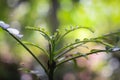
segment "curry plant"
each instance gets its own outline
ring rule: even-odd
[[[74,30],[82,29],[80,28],[86,29],[92,32],[93,32],[90,28],[86,27],[76,26],[78,27],[72,27],[68,29],[65,29],[65,33],[62,33],[58,28],[56,31],[53,35],[48,34],[48,32],[42,28],[38,27],[27,27],[27,29],[40,32],[41,35],[48,41],[49,49],[47,50],[48,49],[43,49],[40,45],[29,42],[21,41],[23,40],[19,39],[23,37],[23,35],[21,35],[17,29],[11,28],[10,28],[8,24],[7,24],[2,21],[0,21],[0,27],[5,31],[11,35],[14,39],[30,53],[33,57],[41,66],[44,70],[49,79],[50,80],[54,80],[54,75],[55,71],[60,65],[72,60],[75,60],[77,58],[83,57],[87,58],[88,55],[95,54],[100,52],[104,52],[108,53],[110,52],[119,51],[120,49],[120,48],[114,46],[104,41],[105,38],[106,40],[106,38],[111,36],[112,35],[118,36],[120,33],[120,32],[116,32],[112,33],[97,37],[93,38],[89,38],[89,39],[86,38],[82,40],[78,39],[77,38],[74,42],[64,46],[58,49],[57,46],[59,46],[59,44],[64,38],[66,36],[70,33],[76,31]],[[87,43],[89,43],[90,42],[97,43],[101,44],[105,46],[105,49],[101,50],[103,49],[93,49],[89,52],[87,53],[83,53],[79,51],[73,54],[69,57],[66,57],[65,54],[66,54],[72,50],[78,47],[82,46]],[[46,66],[40,61],[38,57],[35,56],[35,52],[34,54],[26,45],[30,45],[38,48],[47,56],[48,56],[48,62],[46,64],[48,65]]]

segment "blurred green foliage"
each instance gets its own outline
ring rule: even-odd
[[[23,39],[31,41],[37,43],[41,44],[42,47],[47,47],[47,43],[44,38],[39,35],[39,33],[35,33],[27,30],[24,28],[27,26],[35,26],[42,27],[48,30],[50,33],[51,34],[58,28],[62,30],[71,26],[83,26],[92,28],[95,32],[96,33],[92,34],[85,30],[80,30],[70,34],[69,36],[65,37],[64,43],[71,41],[77,37],[81,39],[85,38],[89,38],[95,36],[102,35],[110,32],[119,31],[120,27],[120,4],[119,6],[120,0],[0,0],[0,20],[2,20],[6,22],[11,24],[11,26],[19,29],[24,35]],[[16,60],[16,62],[20,62],[22,61],[28,63],[32,62],[31,56],[26,54],[27,52],[16,43],[15,42],[12,38],[0,29],[0,56],[1,58],[8,54],[10,54],[7,56],[12,56],[11,58],[17,59]],[[32,47],[29,48],[33,49],[36,54],[36,55],[40,55],[41,53],[42,52]],[[111,41],[115,39],[111,38],[112,39]],[[109,79],[105,79],[103,80],[107,80]],[[7,58],[8,60],[10,59],[8,58]]]

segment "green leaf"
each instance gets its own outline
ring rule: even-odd
[[[69,31],[66,27],[65,30],[65,31]]]
[[[80,39],[76,39],[75,42],[80,42]]]
[[[56,29],[56,31],[53,36],[53,40],[56,41],[59,39],[60,35],[60,30],[58,29]]]
[[[26,27],[26,29],[37,31],[39,31],[41,35],[47,39],[49,42],[50,40],[50,36],[49,38],[48,32],[46,32],[44,28],[32,27]]]
[[[84,38],[83,41],[88,41],[89,39],[88,38]]]
[[[108,46],[112,48],[114,46],[106,42],[99,40],[98,42],[106,46]]]
[[[22,41],[17,38],[17,37],[12,34],[7,30],[5,29],[6,32],[10,34],[10,36],[14,38],[22,47],[23,45],[23,48],[27,50],[32,57],[38,62],[45,71],[48,76],[48,72],[47,69],[41,62],[34,54],[23,42],[22,44]]]
[[[92,33],[95,32],[91,29],[87,27],[73,27],[75,28],[71,27],[71,29],[67,29],[66,27],[65,31],[67,31],[58,39],[57,43],[63,39],[66,35],[76,30],[80,29],[84,28],[82,29],[86,29],[92,32]]]
[[[62,61],[59,63],[58,62],[56,66],[58,66],[64,63],[74,59],[82,57],[86,57],[86,59],[88,59],[87,56],[90,55],[95,54],[101,52],[106,52],[106,50],[97,50],[99,51],[93,50],[93,52],[85,53],[78,55],[72,57]]]
[[[101,49],[93,49],[89,52],[94,52],[92,53],[99,51]]]
[[[95,40],[90,40],[86,39],[88,40],[83,41],[85,40],[79,42],[75,42],[65,46],[57,51],[55,52],[56,58],[62,56],[62,55],[67,53],[68,52],[80,46],[81,47],[82,46],[82,47],[89,48],[85,46],[83,46],[82,45],[83,45],[89,42],[99,42]]]
[[[78,45],[71,44],[57,51],[56,54],[57,54],[55,58],[56,59],[67,53],[76,48],[83,45],[82,43],[80,44],[76,44]]]
[[[47,52],[48,51],[46,51],[38,45],[30,42],[24,41],[21,42],[24,43],[24,44],[36,47],[43,51],[46,55],[47,53],[47,56],[49,56]]]

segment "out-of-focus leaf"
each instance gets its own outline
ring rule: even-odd
[[[115,47],[110,50],[114,52],[116,51],[120,51],[120,48],[119,47]]]
[[[88,38],[84,38],[83,41],[85,41],[90,40]]]
[[[80,39],[75,39],[75,42],[80,42]]]
[[[26,73],[30,73],[31,70],[30,69],[21,67],[22,68],[19,68],[17,69]]]

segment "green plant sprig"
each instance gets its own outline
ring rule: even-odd
[[[44,49],[42,48],[38,45],[37,44],[26,41],[22,41],[22,43],[28,45],[36,47],[42,51],[49,57],[49,56],[48,52]]]
[[[20,36],[20,37],[23,35],[19,35],[19,31],[18,31],[15,29],[13,29],[9,28],[9,25],[1,21],[0,24],[1,28],[10,34],[13,38],[27,50],[32,56],[42,67],[45,71],[45,72],[48,76],[50,80],[53,80],[54,73],[58,66],[66,62],[73,60],[75,63],[75,59],[77,58],[84,57],[87,59],[87,56],[93,54],[95,54],[101,52],[105,52],[107,53],[116,51],[120,51],[120,48],[116,48],[112,45],[104,41],[103,39],[112,35],[116,35],[120,34],[120,32],[117,32],[108,34],[94,38],[86,39],[88,38],[86,38],[81,41],[78,39],[75,40],[75,42],[70,44],[66,46],[63,46],[63,48],[57,49],[56,49],[59,44],[58,43],[64,39],[64,37],[68,35],[69,33],[82,28],[85,29],[87,29],[92,32],[94,31],[87,27],[74,27],[76,28],[71,27],[70,29],[66,29],[66,32],[62,34],[58,29],[57,29],[55,33],[51,36],[42,28],[34,27],[27,27],[27,29],[35,31],[39,31],[42,36],[48,41],[49,50],[47,52],[47,50],[42,48],[38,45],[33,43],[27,42],[22,41],[15,36]],[[92,42],[101,44],[105,46],[106,47],[108,47],[105,50],[93,49],[89,52],[87,53],[82,53],[78,52],[67,58],[65,58],[60,61],[58,61],[60,58],[65,57],[64,55],[74,49],[78,47],[80,47],[87,43],[90,43],[88,42]],[[47,68],[42,63],[34,54],[26,45],[30,45],[36,47],[45,53],[48,57]]]
[[[82,27],[76,26],[78,27],[71,27],[71,29],[67,30],[69,29],[65,29],[66,31],[63,35],[62,34],[56,42],[57,45],[68,33],[69,35],[69,33],[82,28],[84,29],[88,29],[90,31],[94,33],[95,32],[91,29],[87,27]]]
[[[106,50],[95,50],[97,51],[93,51],[85,54],[83,52],[81,55],[81,53],[76,56],[74,56],[70,58],[68,58],[56,64],[56,66],[58,66],[66,62],[76,59],[76,58],[85,57],[89,55],[94,54],[101,52],[111,52],[111,49],[110,51]]]
[[[46,38],[49,42],[51,40],[50,35],[49,36],[47,32],[45,32],[44,28],[32,27],[26,27],[26,29],[35,31],[39,31],[42,36],[44,36],[44,38]]]
[[[56,55],[55,60],[68,52],[76,48],[77,47],[81,46],[89,42],[93,42],[100,43],[106,46],[113,47],[112,45],[104,42],[100,40],[95,39],[97,38],[91,38],[93,39],[89,39],[77,42],[71,44],[60,49],[55,53]],[[68,50],[68,48],[69,48],[69,49]]]
[[[98,39],[103,39],[107,37],[109,37],[113,35],[119,35],[120,33],[120,31],[116,31],[118,32],[114,32],[107,34],[106,34],[95,38]]]
[[[48,74],[47,68],[41,63],[43,62],[40,62],[40,61],[29,48],[25,45],[23,45],[25,44],[21,42],[23,41],[21,41],[16,37],[7,30],[2,28],[4,30],[8,33],[20,44],[28,51],[37,62],[41,65],[44,70],[45,70],[46,74]]]

